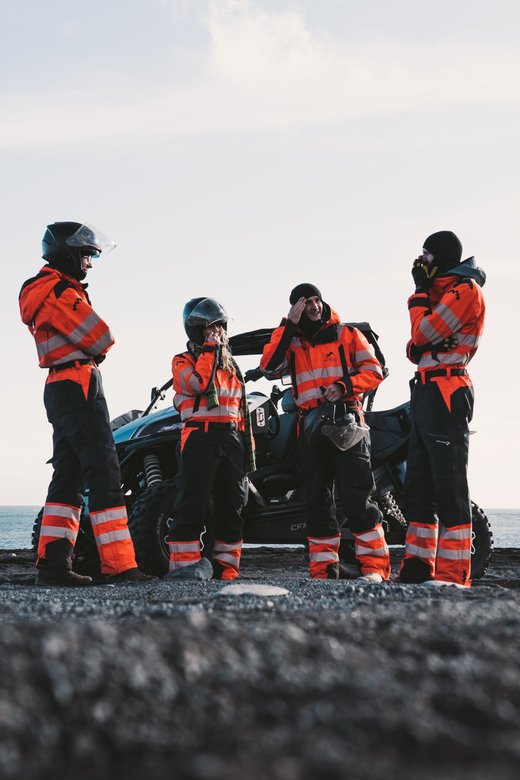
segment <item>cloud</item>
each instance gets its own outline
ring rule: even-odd
[[[209,34],[209,48],[201,55],[205,59],[195,81],[166,85],[160,95],[151,99],[147,91],[129,87],[128,73],[119,80],[113,73],[107,74],[106,83],[90,92],[61,93],[57,91],[23,95],[4,106],[0,148],[114,138],[121,142],[153,137],[246,130],[264,130],[348,122],[367,115],[388,115],[410,111],[437,112],[455,107],[508,105],[516,102],[520,96],[520,55],[519,51],[473,49],[465,45],[407,46],[390,42],[351,45],[330,34],[310,28],[301,9],[290,6],[282,10],[265,10],[261,3],[233,0],[214,0],[206,5],[199,5],[200,21]],[[172,9],[179,14],[184,6],[177,1]]]

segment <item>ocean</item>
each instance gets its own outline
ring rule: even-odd
[[[27,549],[31,547],[31,537],[33,525],[41,506],[0,506],[0,549]],[[484,509],[491,525],[496,547],[520,547],[520,509]]]

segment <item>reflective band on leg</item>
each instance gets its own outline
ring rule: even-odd
[[[73,550],[79,529],[79,524],[81,511],[80,508],[62,504],[46,504],[44,507],[38,547],[38,561],[45,557],[45,548],[47,543],[61,539],[67,539],[72,545]]]
[[[381,575],[384,580],[388,580],[390,573],[390,559],[388,547],[385,538],[382,524],[378,524],[374,529],[360,533],[354,533],[355,541],[355,553],[361,567],[362,574],[373,572]]]
[[[213,549],[212,559],[217,562],[222,566],[222,570],[221,579],[226,580],[232,580],[239,576],[239,572],[240,560],[243,541],[241,540],[235,543],[226,543],[216,540]]]
[[[308,537],[309,547],[309,565],[311,577],[314,578],[327,579],[328,575],[327,569],[330,565],[339,562],[339,548],[341,537],[339,534],[331,537],[322,537],[314,538]]]
[[[459,584],[470,586],[472,528],[470,523],[449,528],[442,528],[439,541],[435,579],[442,580]]]
[[[117,574],[137,567],[132,540],[128,528],[126,507],[114,507],[89,513],[101,563],[102,574],[110,575]]]
[[[173,571],[195,563],[201,559],[200,550],[200,540],[184,542],[169,542],[170,559],[169,562],[169,571]]]

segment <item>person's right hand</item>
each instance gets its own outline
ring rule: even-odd
[[[300,321],[301,317],[306,305],[306,297],[301,297],[291,308],[288,314],[288,318],[293,324],[297,325]]]

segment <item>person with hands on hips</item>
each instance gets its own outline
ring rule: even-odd
[[[243,377],[230,352],[227,330],[229,316],[223,307],[213,298],[194,298],[185,305],[183,316],[185,330],[188,337],[187,350],[173,358],[172,371],[175,394],[174,403],[184,424],[181,435],[178,480],[179,491],[169,534],[170,564],[165,579],[215,579],[231,580],[238,577],[243,537],[242,511],[248,496],[246,473],[255,469],[251,424]],[[201,556],[201,538],[206,524],[212,495],[215,524],[215,540],[212,552],[212,562]]]
[[[466,367],[475,354],[484,329],[485,307],[482,290],[486,277],[472,257],[462,262],[462,244],[452,231],[440,231],[429,236],[424,243],[422,255],[413,263],[412,269],[415,291],[408,301],[412,334],[407,346],[407,356],[417,367],[412,387],[411,404],[412,426],[404,488],[404,511],[409,523],[406,539],[405,555],[398,578],[400,582],[469,587],[471,583],[472,512],[467,477],[469,434],[468,425],[472,418],[474,397],[473,388]],[[439,535],[439,520],[442,527]]]
[[[343,510],[349,520],[349,527],[355,538],[355,549],[360,575],[372,582],[387,580],[390,572],[389,552],[384,537],[381,511],[370,497],[374,487],[370,461],[370,443],[366,435],[349,449],[341,450],[323,436],[323,445],[309,443],[304,432],[305,417],[328,400],[344,413],[353,412],[360,425],[363,421],[362,395],[376,388],[383,379],[383,372],[371,346],[359,330],[341,323],[338,314],[324,301],[318,287],[305,283],[294,288],[290,295],[291,307],[287,317],[273,333],[270,342],[264,348],[260,366],[269,377],[291,372],[293,393],[300,415],[298,434],[298,452],[305,478],[308,513],[307,527],[311,578],[337,579],[339,575],[339,548],[341,536],[336,516],[333,487],[335,482]]]

